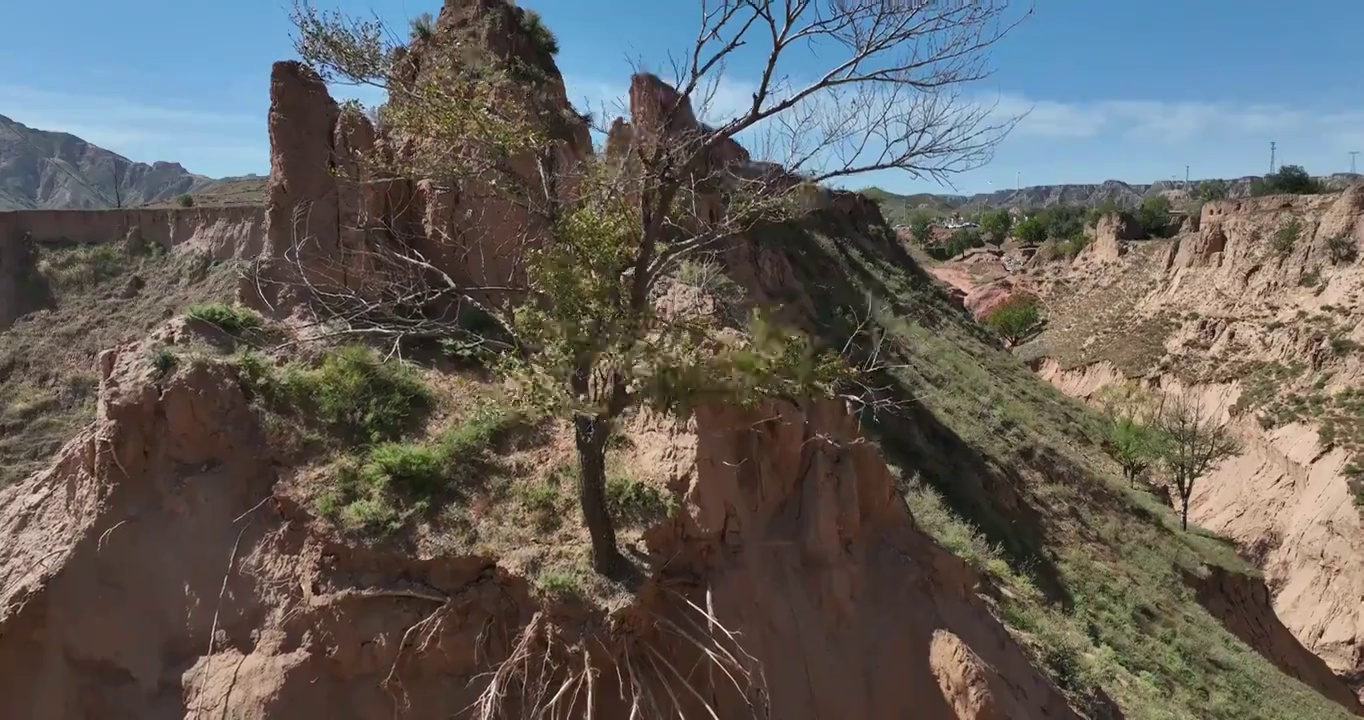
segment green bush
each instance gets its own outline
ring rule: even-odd
[[[1225,180],[1217,179],[1201,181],[1194,192],[1195,199],[1201,202],[1207,202],[1223,200],[1227,198],[1229,193],[1229,185]]]
[[[537,577],[537,584],[541,590],[551,596],[562,599],[568,599],[577,598],[583,595],[582,583],[580,578],[577,574],[554,570],[546,570]]]
[[[177,197],[176,201],[179,206],[183,208],[189,208],[195,206],[195,200],[193,196],[186,193],[187,194],[182,194]]]
[[[160,375],[165,375],[174,369],[177,363],[177,358],[171,349],[163,345],[158,345],[150,352],[150,358],[153,366]]]
[[[522,9],[521,20],[523,29],[528,33],[536,47],[541,51],[552,57],[557,55],[560,49],[555,35],[547,28],[538,12],[528,9]]]
[[[1284,165],[1275,172],[1262,178],[1257,179],[1252,182],[1251,191],[1252,196],[1259,196],[1277,194],[1315,194],[1324,192],[1325,188],[1319,181],[1309,175],[1303,167],[1298,165]]]
[[[1171,205],[1169,199],[1162,195],[1156,195],[1144,199],[1135,216],[1137,223],[1144,234],[1150,237],[1165,237],[1168,233],[1171,222],[1170,209]]]
[[[932,240],[932,217],[926,212],[921,210],[917,210],[910,214],[908,224],[912,238],[922,246],[927,245]]]
[[[434,33],[435,21],[431,13],[427,12],[413,18],[410,22],[410,37],[413,39],[429,40]]]
[[[990,313],[985,320],[985,324],[997,333],[1010,344],[1015,344],[1036,328],[1041,322],[1040,304],[1035,297],[1025,295],[1019,295],[1010,299]]]
[[[984,235],[989,241],[997,244],[1002,243],[1008,238],[1013,223],[1013,219],[1008,209],[1000,209],[982,214],[979,224]]]
[[[963,228],[953,234],[943,248],[948,257],[955,257],[970,249],[984,246],[984,239],[979,231],[969,228]]]
[[[1298,220],[1292,219],[1277,231],[1271,241],[1271,248],[1278,257],[1286,257],[1291,254],[1301,234],[1301,225]]]
[[[529,419],[521,412],[499,406],[487,405],[473,410],[468,418],[444,434],[439,443],[442,451],[449,460],[454,478],[460,482],[471,482],[487,469],[492,448],[517,429],[525,427]]]
[[[430,512],[441,502],[465,494],[471,485],[492,471],[495,446],[510,429],[524,423],[523,415],[505,409],[485,406],[475,409],[471,415],[437,441],[417,443],[381,442],[370,448],[362,457],[340,463],[336,468],[332,485],[318,496],[318,511],[352,529],[375,533],[393,532],[413,516]]]
[[[1018,223],[1014,229],[1014,234],[1021,242],[1031,245],[1039,245],[1046,241],[1048,237],[1047,227],[1040,219],[1034,216]]]
[[[361,346],[351,346],[329,354],[317,368],[293,369],[283,377],[283,391],[293,400],[311,407],[317,422],[333,434],[355,442],[374,443],[396,440],[431,408],[432,395],[415,371],[401,362],[381,359],[372,349]]]
[[[238,306],[219,303],[210,303],[191,306],[186,313],[189,318],[217,326],[229,335],[239,339],[260,331],[264,325],[262,318],[252,310]]]

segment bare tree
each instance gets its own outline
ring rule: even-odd
[[[1155,418],[1155,425],[1159,433],[1159,457],[1178,493],[1181,503],[1181,527],[1187,531],[1189,503],[1195,481],[1219,462],[1235,454],[1239,446],[1226,425],[1207,416],[1198,403],[1181,395],[1165,400]]]
[[[582,157],[566,151],[583,117],[573,113],[545,122],[544,100],[523,81],[536,70],[513,60],[475,74],[423,60],[420,73],[405,72],[410,51],[378,20],[357,20],[296,5],[299,54],[327,79],[369,84],[388,92],[380,117],[393,142],[373,158],[374,171],[459,187],[463,207],[500,217],[461,223],[460,237],[432,238],[438,247],[399,239],[362,250],[370,273],[362,288],[319,282],[309,288],[328,318],[355,332],[395,338],[422,335],[454,338],[504,350],[503,359],[529,397],[572,420],[581,470],[580,499],[598,571],[611,574],[623,564],[605,497],[605,446],[613,426],[628,409],[642,405],[681,415],[702,399],[829,393],[868,369],[756,315],[745,342],[720,342],[703,313],[659,312],[655,301],[687,262],[710,259],[730,241],[760,224],[799,217],[802,201],[819,183],[871,171],[895,170],[940,181],[988,161],[993,148],[1016,121],[968,99],[964,87],[987,76],[988,50],[1031,11],[1010,14],[1008,3],[985,0],[702,0],[696,4],[698,32],[684,54],[670,57],[673,87],[636,75],[636,89],[657,95],[637,108],[627,133],[615,127],[605,156]],[[496,278],[454,271],[434,254],[458,246],[465,255],[490,252],[493,244],[506,261]],[[743,86],[749,98],[727,116],[707,125],[721,89]],[[484,319],[478,331],[456,320],[472,312]],[[518,232],[505,232],[507,208],[515,209]],[[736,141],[765,149],[757,163]],[[299,238],[295,257],[303,258],[308,238]]]
[[[111,160],[110,177],[115,209],[122,209],[124,206],[124,199],[122,181],[118,169],[118,163],[116,159]]]

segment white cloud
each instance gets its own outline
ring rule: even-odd
[[[1359,137],[1358,127],[1364,123],[1364,110],[1314,110],[1270,104],[1199,101],[1125,100],[1063,101],[1032,98],[1016,94],[1004,94],[996,98],[983,98],[981,104],[992,105],[1001,117],[1024,116],[1014,131],[1017,136],[1041,138],[1072,139],[1105,138],[1163,144],[1177,144],[1212,138],[1217,139],[1277,134],[1322,137],[1329,139]]]

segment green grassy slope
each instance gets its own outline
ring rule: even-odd
[[[1181,532],[1175,514],[1147,493],[1127,488],[1099,446],[1103,425],[1094,413],[1042,382],[940,293],[914,261],[879,228],[867,239],[837,218],[826,218],[811,232],[785,227],[763,234],[763,241],[785,251],[824,315],[813,319],[827,339],[841,344],[855,321],[835,308],[871,308],[877,324],[887,335],[882,360],[895,367],[881,378],[904,406],[866,419],[901,479],[905,496],[922,527],[986,574],[998,614],[1080,706],[1096,717],[1109,716],[1106,696],[1116,701],[1127,718],[1345,718],[1346,711],[1284,674],[1226,630],[1197,603],[1181,574],[1214,565],[1252,573],[1226,542],[1197,531]]]

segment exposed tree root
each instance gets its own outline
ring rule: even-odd
[[[768,718],[770,709],[760,664],[740,646],[737,635],[724,627],[713,614],[680,594],[664,590],[669,597],[680,599],[676,620],[637,607],[614,618],[611,629],[569,640],[562,629],[544,613],[537,613],[526,626],[508,656],[483,677],[488,683],[471,707],[473,720],[556,720],[574,718],[592,719],[609,706],[628,711],[630,720],[706,717],[720,720],[715,682],[729,683],[748,706],[752,718]],[[688,666],[680,666],[678,659],[692,657],[696,659]]]

